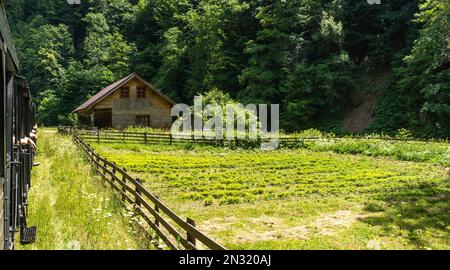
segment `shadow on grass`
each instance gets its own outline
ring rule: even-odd
[[[441,185],[423,184],[417,187],[409,187],[383,197],[377,201],[366,204],[365,210],[373,212],[380,212],[380,214],[360,220],[374,226],[382,226],[387,235],[397,235],[400,237],[408,239],[409,243],[420,249],[432,246],[437,246],[450,248],[450,179],[446,179]]]

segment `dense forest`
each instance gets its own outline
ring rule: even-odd
[[[79,104],[108,84],[134,71],[150,81],[177,102],[192,103],[194,95],[210,92],[222,92],[242,103],[276,103],[281,105],[281,127],[288,131],[316,128],[341,133],[345,131],[345,121],[364,110],[371,112],[361,132],[395,133],[400,128],[410,129],[416,137],[450,137],[450,0],[382,0],[382,5],[369,5],[366,0],[82,0],[80,5],[70,5],[64,0],[6,0],[6,9],[20,57],[22,73],[27,77],[39,109],[39,122],[46,125],[73,124],[77,118],[70,112]]]

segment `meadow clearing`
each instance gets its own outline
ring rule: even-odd
[[[39,133],[36,161],[42,164],[32,170],[32,187],[29,195],[28,224],[38,226],[36,242],[30,245],[16,245],[16,249],[37,250],[65,250],[69,249],[98,250],[154,249],[153,245],[145,238],[135,225],[132,213],[123,208],[118,198],[106,187],[102,183],[101,179],[93,173],[90,165],[83,160],[82,154],[72,142],[70,137],[56,134],[56,129],[42,129]]]
[[[381,140],[361,141],[350,140],[328,140],[307,142],[301,149],[281,149],[272,151],[229,149],[191,144],[182,145],[102,144],[92,144],[98,153],[128,170],[130,174],[145,181],[145,186],[179,214],[193,218],[201,230],[231,249],[450,249],[450,206],[449,169],[450,149],[447,143],[391,142]]]

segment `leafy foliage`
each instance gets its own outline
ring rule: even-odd
[[[449,2],[445,0],[383,0],[381,5],[368,5],[366,1],[334,0],[292,0],[278,1],[256,0],[191,1],[187,0],[87,0],[78,5],[69,5],[64,1],[42,0],[13,0],[5,2],[22,62],[23,71],[39,104],[39,121],[49,125],[74,122],[74,117],[69,114],[76,106],[106,85],[134,70],[177,101],[190,104],[197,93],[203,94],[215,88],[220,89],[241,103],[268,103],[281,105],[282,128],[288,131],[296,131],[313,127],[328,130],[339,131],[345,113],[355,105],[351,98],[371,89],[360,78],[362,74],[370,75],[394,71],[394,79],[381,93],[372,124],[367,131],[394,133],[400,128],[410,128],[415,136],[448,137],[450,133],[449,116]]]
[[[410,54],[405,57],[405,64],[399,68],[398,75],[400,78],[398,85],[399,91],[405,96],[406,103],[410,112],[410,123],[414,128],[419,129],[427,136],[448,136],[450,133],[450,124],[448,120],[450,116],[450,85],[449,81],[450,71],[450,2],[446,1],[432,0],[427,0],[421,6],[421,11],[418,16],[417,22],[424,24],[424,28],[420,32],[419,38],[415,42]],[[411,110],[419,107],[419,111]]]

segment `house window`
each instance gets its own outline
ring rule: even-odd
[[[122,87],[120,90],[120,97],[123,98],[129,98],[130,96],[130,88],[128,87]]]
[[[138,87],[137,90],[137,97],[140,98],[145,98],[146,96],[145,88],[143,87]]]

